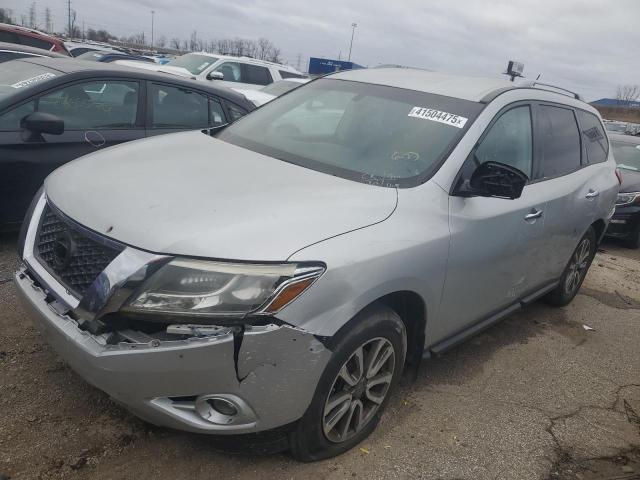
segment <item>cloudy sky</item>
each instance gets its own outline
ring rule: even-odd
[[[347,57],[352,23],[357,22],[352,60],[367,66],[389,63],[401,64],[441,71],[479,75],[492,75],[503,71],[509,58],[525,63],[525,76],[563,85],[576,90],[590,100],[614,96],[616,85],[625,83],[640,84],[640,0],[530,0],[396,0],[392,2],[373,0],[327,0],[308,2],[297,0],[114,0],[71,0],[80,24],[84,20],[86,28],[104,28],[119,36],[136,34],[142,30],[150,37],[151,9],[155,10],[156,36],[188,38],[194,29],[202,39],[226,37],[267,38],[280,47],[287,62],[296,66],[299,54],[305,65],[309,56]],[[49,6],[53,12],[54,29],[62,30],[66,20],[66,0],[36,0],[41,24],[45,8]],[[2,7],[11,9],[17,18],[26,13],[30,0],[2,0]]]

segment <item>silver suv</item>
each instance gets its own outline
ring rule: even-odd
[[[306,461],[329,457],[353,447],[373,430],[403,369],[432,354],[438,354],[541,297],[558,306],[567,305],[578,292],[613,210],[619,185],[606,134],[597,111],[572,96],[494,79],[459,77],[406,69],[374,69],[339,73],[309,83],[260,108],[222,131],[186,132],[138,141],[100,151],[66,165],[50,175],[27,215],[20,248],[24,264],[15,279],[26,305],[45,337],[80,375],[145,420],[158,425],[211,434],[241,434],[285,427],[294,457]]]

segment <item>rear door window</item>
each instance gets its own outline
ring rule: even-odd
[[[137,112],[139,87],[137,82],[119,81],[97,81],[71,85],[43,96],[38,100],[38,111],[54,114],[64,120],[66,130],[131,128],[135,127]]]
[[[608,154],[608,142],[601,123],[595,115],[581,110],[577,110],[578,117],[583,145],[584,143],[588,163],[592,164],[606,161]]]
[[[539,139],[542,152],[541,162],[536,177],[541,178],[551,178],[564,175],[579,169],[581,165],[581,147],[580,136],[573,109],[548,105],[539,105],[538,110]]]
[[[194,129],[208,126],[209,122],[209,105],[208,98],[194,91],[178,87],[156,84],[150,84],[149,93],[150,98],[151,120],[151,126],[154,128],[175,128]]]
[[[273,82],[273,80],[268,68],[260,66],[249,64],[243,64],[243,78],[242,83],[248,83],[258,85],[267,85]]]
[[[209,102],[209,126],[219,126],[227,123],[225,114],[222,106],[219,100],[210,97]]]
[[[293,78],[306,78],[306,76],[301,74],[298,74],[282,70],[279,70],[279,73],[282,79]]]

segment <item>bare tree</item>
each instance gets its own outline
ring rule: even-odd
[[[52,26],[52,19],[51,10],[48,6],[45,9],[45,31],[49,33],[51,33],[53,29]]]
[[[30,4],[30,5],[28,13],[29,20],[27,21],[29,22],[28,26],[31,28],[36,29],[38,28],[37,15],[37,6],[35,1]]]
[[[617,87],[616,96],[618,103],[628,107],[631,102],[637,101],[640,97],[640,85],[632,85],[628,84],[626,85],[620,85]]]
[[[82,33],[79,28],[80,27],[76,26],[77,14],[76,10],[71,10],[71,14],[70,19],[71,21],[70,26],[70,30],[68,25],[67,29],[67,33],[70,39],[71,38],[78,38],[80,37]]]
[[[189,42],[189,48],[187,48],[191,51],[196,51],[198,48],[198,43],[197,32],[195,29],[191,34]]]
[[[167,40],[165,36],[163,34],[156,42],[156,46],[163,48],[166,46],[167,42]]]
[[[171,39],[170,44],[171,48],[178,50],[180,50],[181,46],[181,42],[179,38],[174,37],[174,38]]]
[[[12,10],[4,8],[0,8],[0,23],[14,24],[15,23],[15,19],[13,18],[13,14]]]

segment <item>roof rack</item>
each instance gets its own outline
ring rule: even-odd
[[[524,82],[517,86],[522,87],[531,87],[533,88],[537,86],[548,87],[546,88],[542,88],[542,90],[546,90],[572,97],[578,100],[584,100],[578,93],[572,91],[565,88],[550,84],[540,82],[536,81],[527,81],[529,82]],[[551,90],[547,90],[550,88],[554,89],[558,91]]]

